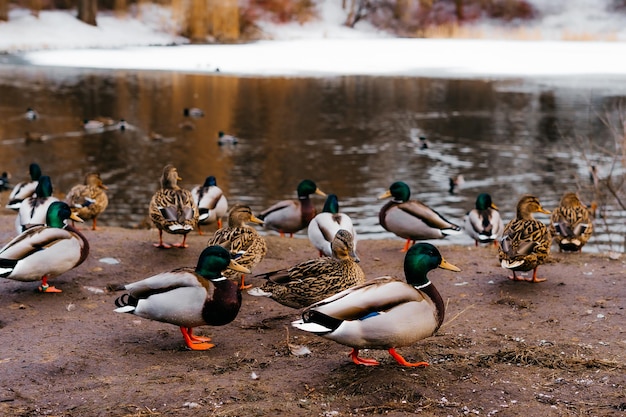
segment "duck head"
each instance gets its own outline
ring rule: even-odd
[[[381,199],[392,197],[394,202],[407,202],[410,198],[411,192],[409,186],[403,182],[399,181],[393,183],[386,192],[379,196],[378,198]]]
[[[430,282],[427,277],[427,273],[432,270],[438,268],[459,272],[459,268],[445,260],[436,247],[431,244],[422,242],[414,245],[406,252],[404,263],[404,269],[407,282],[411,285],[418,287],[424,286]]]
[[[492,208],[498,210],[497,206],[493,203],[490,194],[486,193],[483,193],[479,194],[476,200],[475,206],[477,210],[482,211]]]
[[[36,181],[42,176],[42,172],[40,166],[36,163],[31,163],[29,166],[29,173],[31,180]]]
[[[339,212],[339,208],[338,197],[334,194],[329,194],[326,200],[322,211],[326,213],[336,214]]]
[[[50,197],[53,192],[53,188],[50,176],[40,176],[35,192],[37,198],[41,198]]]
[[[531,219],[533,213],[551,214],[551,212],[543,208],[540,203],[538,198],[532,195],[524,195],[519,201],[517,205],[517,219]]]
[[[162,188],[167,189],[167,188],[176,189],[178,188],[177,182],[183,179],[179,177],[176,167],[170,164],[169,164],[164,167],[161,179],[161,184]]]
[[[249,274],[250,270],[242,266],[233,260],[229,252],[221,246],[217,245],[213,245],[204,249],[200,255],[195,271],[200,275],[208,279],[217,279],[222,277],[222,272],[226,269],[230,269],[247,274]]]
[[[66,226],[65,221],[69,219],[79,222],[83,222],[83,220],[71,211],[69,205],[61,201],[57,201],[52,203],[49,207],[47,211],[46,218],[46,223],[48,227],[63,228]]]
[[[297,188],[297,194],[299,198],[305,198],[314,193],[323,196],[327,195],[319,189],[315,183],[311,180],[306,179],[300,182]]]

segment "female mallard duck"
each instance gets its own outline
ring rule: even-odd
[[[13,239],[0,250],[0,277],[21,281],[34,281],[41,280],[43,284],[38,288],[43,292],[60,292],[62,291],[48,284],[48,279],[53,278],[78,266],[86,259],[89,253],[89,244],[85,237],[77,230],[64,222],[69,219],[77,221],[83,221],[72,213],[66,202],[56,201],[49,206],[46,219],[46,224],[31,227]]]
[[[43,175],[39,165],[35,163],[31,163],[29,166],[30,181],[22,182],[15,185],[9,196],[9,201],[5,207],[11,209],[18,210],[23,200],[33,195],[35,192],[39,178]]]
[[[53,188],[50,177],[45,175],[40,177],[38,183],[35,194],[23,200],[16,217],[15,226],[18,234],[29,228],[34,226],[46,224],[46,219],[49,206],[55,201],[59,201],[57,197],[52,196]]]
[[[416,200],[410,200],[410,188],[405,182],[394,182],[386,192],[378,198],[382,199],[392,197],[394,198],[382,207],[379,213],[379,222],[384,229],[398,236],[407,240],[403,251],[406,252],[411,244],[418,240],[441,239],[448,235],[456,235],[462,233],[462,228],[450,222],[438,213],[426,205]]]
[[[191,191],[195,203],[198,208],[199,213],[198,224],[198,230],[201,235],[200,225],[208,225],[216,223],[218,228],[222,228],[222,217],[225,216],[228,210],[228,202],[222,190],[217,185],[215,176],[210,176],[205,179],[204,185],[193,187]]]
[[[344,213],[339,213],[338,197],[334,194],[328,194],[322,213],[317,214],[310,222],[307,231],[309,239],[313,245],[319,252],[321,257],[322,255],[331,256],[332,254],[331,243],[335,235],[340,229],[344,229],[348,231],[352,234],[354,243],[354,249],[356,252],[357,244],[357,235],[350,217]]]
[[[558,207],[554,209],[551,216],[550,231],[559,246],[559,251],[576,251],[580,252],[591,236],[593,231],[593,227],[589,211],[582,203],[576,194],[577,193],[569,192],[564,194]]]
[[[208,240],[208,245],[219,245],[228,249],[233,257],[241,265],[250,270],[263,260],[267,252],[267,247],[265,239],[253,228],[246,224],[250,222],[261,224],[264,222],[254,216],[251,210],[248,206],[240,205],[235,205],[230,211],[228,219],[228,227],[219,229],[215,233],[212,238]],[[243,273],[240,280],[240,288],[245,289],[251,287],[245,285],[245,279]],[[224,275],[232,279],[236,273],[226,270]]]
[[[503,268],[512,270],[513,274],[509,279],[516,280],[526,280],[516,276],[516,271],[528,271],[533,270],[533,275],[529,282],[541,282],[546,280],[537,278],[537,269],[539,265],[543,264],[549,255],[550,250],[551,238],[548,228],[541,222],[533,218],[533,213],[551,214],[542,207],[537,197],[530,195],[525,195],[518,201],[516,217],[507,224],[503,232],[498,252],[499,260]]]
[[[364,273],[358,264],[359,260],[354,250],[352,234],[345,230],[341,230],[336,234],[332,244],[333,251],[332,256],[305,261],[290,268],[257,275],[269,280],[260,288],[255,288],[249,291],[249,295],[269,297],[283,305],[294,308],[303,308],[343,290],[364,283]]]
[[[169,164],[164,167],[161,179],[161,187],[152,197],[149,207],[149,213],[151,219],[159,231],[159,243],[153,246],[160,248],[169,248],[173,246],[183,248],[189,247],[186,243],[186,235],[196,227],[198,219],[198,210],[194,202],[191,192],[178,186],[177,182],[181,179],[178,174],[177,170],[173,165]],[[171,234],[183,234],[182,243],[170,245],[163,242],[162,233],[164,231]]]
[[[106,192],[108,187],[104,185],[99,173],[92,172],[85,175],[84,184],[76,185],[72,187],[66,196],[65,200],[71,208],[80,218],[85,220],[92,219],[92,230],[97,230],[97,217],[108,207],[108,198]]]
[[[303,180],[297,187],[298,200],[284,200],[276,203],[262,212],[258,217],[264,221],[265,227],[279,232],[281,236],[288,232],[293,238],[293,234],[307,227],[317,213],[314,205],[309,196],[314,193],[319,195],[326,196],[326,194],[319,189],[313,181],[309,180]]]
[[[228,268],[245,273],[250,272],[233,260],[227,250],[219,246],[211,246],[204,249],[200,255],[196,268],[179,268],[150,277],[130,284],[109,286],[113,290],[125,290],[129,292],[116,299],[115,303],[118,308],[113,311],[124,313],[130,313],[148,319],[173,324],[179,326],[187,347],[193,350],[207,350],[214,347],[209,338],[193,335],[193,328],[202,325],[219,326],[226,325],[235,319],[241,307],[242,297],[238,285],[222,275],[222,271]]]
[[[292,323],[295,327],[321,336],[352,348],[350,355],[354,363],[371,366],[380,364],[377,360],[358,357],[359,349],[386,349],[399,364],[405,366],[429,366],[426,362],[409,363],[395,349],[399,347],[408,346],[422,339],[432,336],[439,328],[444,321],[445,306],[442,298],[432,282],[427,278],[427,273],[437,267],[460,272],[459,268],[445,261],[436,247],[427,243],[418,243],[407,251],[404,262],[405,281],[401,279],[387,276],[372,279],[361,285],[344,291],[323,300],[307,308],[302,315],[302,319]]]
[[[504,225],[497,207],[493,202],[490,195],[486,193],[482,193],[478,195],[475,204],[475,208],[469,211],[465,217],[464,228],[466,232],[475,242],[475,246],[495,242],[502,236]]]

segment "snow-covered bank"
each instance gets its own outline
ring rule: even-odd
[[[190,45],[174,47],[44,51],[26,53],[23,58],[35,65],[95,68],[156,69],[202,72],[219,72],[240,75],[265,75],[310,76],[360,74],[367,75],[405,75],[414,76],[473,77],[564,76],[626,76],[626,43],[560,42],[406,39],[339,39],[329,40],[310,39],[287,41],[264,41],[242,45]]]

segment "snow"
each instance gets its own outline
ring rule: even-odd
[[[626,77],[626,42],[567,42],[556,40],[519,41],[468,39],[399,39],[378,31],[365,22],[359,22],[354,30],[342,25],[345,15],[338,0],[318,0],[321,20],[303,25],[295,23],[280,26],[267,22],[259,24],[263,31],[272,39],[239,45],[189,45],[186,39],[176,36],[176,26],[167,9],[152,5],[137,9],[127,18],[118,18],[111,14],[98,13],[98,27],[86,25],[76,19],[75,12],[59,11],[42,11],[37,19],[24,9],[11,9],[9,22],[0,22],[0,51],[19,54],[25,61],[35,65],[49,66],[216,72],[239,75],[288,76],[316,76],[356,74],[460,77],[571,76]],[[618,38],[626,38],[624,17],[604,11],[597,6],[610,0],[570,0],[567,7],[556,8],[553,0],[531,0],[544,15],[541,31],[546,33],[573,28],[585,32],[601,34],[608,31]]]

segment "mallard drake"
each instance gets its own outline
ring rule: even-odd
[[[358,238],[351,218],[347,214],[339,212],[339,205],[337,196],[334,194],[329,194],[326,199],[322,212],[316,215],[311,221],[308,226],[307,234],[310,241],[319,252],[320,256],[324,255],[328,256],[332,255],[331,243],[336,234],[340,229],[344,229],[348,231],[352,234],[354,243],[354,249],[356,252]]]
[[[130,284],[108,286],[112,290],[124,290],[129,291],[115,300],[115,312],[128,313],[148,319],[179,326],[187,347],[193,350],[207,350],[214,347],[209,338],[193,335],[193,328],[202,325],[219,326],[226,325],[235,319],[241,307],[242,297],[238,285],[222,275],[222,271],[228,268],[245,273],[250,272],[233,260],[227,250],[219,246],[209,246],[202,251],[195,269],[185,267],[158,274]]]
[[[202,233],[200,225],[208,225],[216,223],[218,228],[222,228],[222,218],[228,211],[228,201],[222,190],[217,185],[215,176],[208,176],[203,185],[199,185],[191,189],[192,196],[199,212],[198,225],[198,230],[201,235]]]
[[[233,257],[241,265],[250,270],[263,260],[267,252],[267,245],[265,240],[254,228],[250,227],[247,223],[251,222],[263,225],[263,221],[254,216],[249,206],[235,205],[231,210],[229,214],[227,227],[218,229],[208,242],[208,245],[219,245],[228,249]],[[240,288],[245,289],[251,287],[245,285],[245,279],[244,274],[241,274],[240,283]],[[228,270],[223,274],[232,279],[236,274]]]
[[[93,119],[94,120],[84,119],[83,122],[83,127],[85,131],[92,132],[98,132],[103,130],[106,124],[102,121]]]
[[[184,108],[183,110],[183,114],[185,117],[200,118],[205,116],[204,111],[199,108],[193,107],[191,108]]]
[[[85,237],[77,230],[64,222],[69,219],[77,221],[83,221],[72,213],[68,205],[61,201],[56,201],[49,206],[46,218],[46,224],[31,227],[13,239],[0,250],[0,277],[26,282],[41,280],[40,292],[60,292],[62,291],[48,284],[48,280],[66,272],[80,265],[87,257],[89,253],[89,244]]]
[[[576,251],[580,252],[591,236],[593,232],[593,227],[589,211],[583,204],[574,192],[568,192],[563,195],[557,208],[553,210],[549,229],[553,237],[559,246],[559,251]]]
[[[301,320],[292,322],[295,327],[321,336],[352,348],[350,355],[354,363],[367,366],[380,365],[377,360],[358,357],[359,349],[386,349],[399,364],[405,366],[428,366],[427,362],[409,363],[397,352],[395,348],[411,345],[420,340],[434,335],[444,321],[445,306],[442,298],[432,282],[427,278],[427,273],[437,267],[460,272],[459,268],[445,261],[436,247],[428,243],[418,243],[410,248],[405,255],[404,264],[405,280],[388,276],[372,279],[363,284],[343,291],[316,303],[304,310]]]
[[[547,227],[541,222],[533,218],[533,213],[551,214],[542,207],[537,197],[530,195],[525,195],[518,201],[516,212],[516,218],[512,220],[506,225],[499,243],[498,257],[503,268],[512,270],[513,274],[509,279],[519,281],[526,279],[516,277],[516,271],[528,271],[533,270],[533,275],[529,282],[541,282],[546,280],[537,278],[537,267],[544,263],[550,252],[551,236]]]
[[[39,179],[35,194],[23,200],[16,217],[15,226],[18,234],[31,227],[39,225],[45,225],[48,209],[51,204],[59,199],[53,196],[53,188],[50,176],[42,175]]]
[[[492,201],[492,197],[487,193],[482,193],[477,196],[474,208],[469,211],[466,215],[464,225],[464,229],[469,236],[475,241],[475,246],[495,242],[502,236],[504,225],[497,206]]]
[[[39,116],[37,111],[30,107],[28,107],[23,115],[25,119],[32,121],[36,120]]]
[[[193,197],[190,191],[179,187],[177,183],[181,180],[176,169],[173,165],[169,164],[164,167],[160,182],[162,186],[152,197],[149,207],[149,213],[151,219],[159,231],[159,243],[153,246],[163,248],[169,248],[173,246],[181,248],[189,247],[186,243],[186,235],[196,227],[198,220],[198,210],[193,200]],[[170,245],[163,242],[162,233],[164,231],[171,234],[183,234],[182,243]]]
[[[218,144],[220,145],[233,144],[238,144],[239,141],[237,137],[233,135],[227,134],[226,135],[223,131],[219,131],[218,134]]]
[[[10,180],[11,176],[10,173],[9,173],[5,171],[0,174],[0,192],[2,192],[11,189]]]
[[[379,212],[379,222],[384,229],[402,238],[408,239],[402,251],[406,252],[411,244],[418,240],[441,239],[448,235],[457,235],[462,233],[462,228],[450,222],[438,213],[423,203],[415,200],[410,200],[411,191],[408,185],[403,182],[394,182],[387,191],[377,198],[382,199],[392,197],[392,200],[385,204]]]
[[[5,207],[10,209],[18,210],[23,200],[33,195],[35,192],[39,178],[43,175],[40,166],[36,163],[31,163],[29,166],[30,181],[22,182],[19,183],[14,186],[12,191],[9,196],[9,201]]]
[[[349,232],[342,229],[334,237],[332,245],[332,257],[326,257],[305,261],[290,268],[263,273],[255,276],[264,278],[268,280],[261,288],[255,288],[249,291],[249,295],[269,297],[283,305],[294,308],[303,308],[343,290],[363,283],[365,279],[364,273],[358,263],[359,259],[354,251],[353,238]]]
[[[67,194],[65,200],[71,208],[81,219],[87,220],[92,219],[92,230],[97,230],[97,217],[108,207],[108,197],[106,193],[108,187],[104,185],[99,173],[93,172],[85,174],[84,183],[73,186]]]
[[[310,222],[318,212],[310,199],[310,195],[315,193],[319,195],[326,196],[326,194],[320,190],[314,182],[310,180],[303,180],[298,185],[297,190],[298,200],[284,200],[276,203],[259,214],[259,218],[264,221],[265,227],[279,232],[281,236],[288,232],[292,238],[293,234],[307,227]]]

